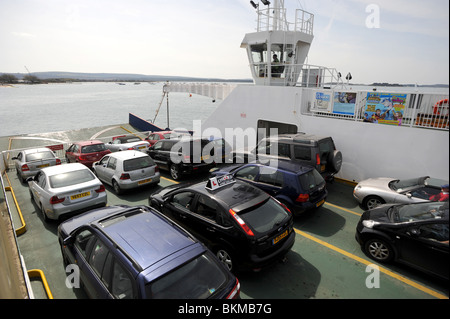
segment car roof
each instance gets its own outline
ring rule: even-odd
[[[67,163],[65,164],[53,166],[42,168],[41,170],[48,176],[79,170],[90,170],[86,166],[80,163]]]
[[[266,192],[243,181],[236,180],[234,182],[213,190],[207,189],[206,186],[207,182],[203,182],[195,184],[189,187],[191,189],[208,196],[218,201],[222,202],[223,205],[231,208],[237,213],[245,209],[256,205],[264,201],[270,197]]]
[[[73,144],[79,144],[77,145],[83,146],[95,144],[105,144],[102,141],[98,140],[89,140],[85,141],[78,141]]]
[[[324,136],[318,136],[318,135],[302,133],[300,132],[301,133],[289,134],[280,134],[277,136],[272,136],[268,137],[268,139],[281,140],[293,141],[299,143],[313,143],[319,140],[327,138],[329,137]]]
[[[129,159],[135,157],[133,158],[141,157],[145,157],[149,156],[149,155],[143,152],[134,150],[126,150],[124,151],[116,152],[108,154],[108,156],[123,160]]]
[[[276,169],[280,169],[286,171],[296,173],[304,173],[309,171],[313,169],[313,167],[308,165],[300,164],[302,163],[293,162],[285,160],[278,160],[276,165],[271,165],[270,162],[267,164],[261,164],[262,166],[266,166],[271,167]]]
[[[48,151],[53,152],[52,150],[46,147],[41,147],[43,148],[39,148],[29,149],[23,150],[24,153],[28,155],[29,154],[35,153],[46,152]]]

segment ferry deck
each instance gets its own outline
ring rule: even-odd
[[[286,260],[256,272],[238,273],[241,286],[241,298],[246,299],[441,299],[448,299],[448,283],[403,265],[395,264],[378,264],[366,256],[355,239],[355,229],[363,210],[354,199],[352,195],[354,184],[343,180],[337,180],[328,186],[329,195],[325,204],[316,210],[295,218],[296,241]],[[8,165],[2,175],[6,198],[16,235],[17,251],[22,257],[21,264],[29,278],[25,278],[29,298],[44,299],[83,299],[87,297],[81,288],[66,288],[66,279],[69,274],[65,272],[57,236],[58,222],[45,222],[37,207],[31,200],[27,185],[20,182],[10,159],[16,155],[18,149],[38,146],[60,144],[56,141],[74,141],[95,138],[108,140],[112,137],[132,133],[141,134],[128,124],[109,127],[93,128],[74,131],[40,134],[38,135],[0,138],[0,149]],[[109,205],[121,204],[134,205],[147,205],[149,195],[156,190],[176,183],[167,172],[161,171],[161,180],[158,186],[144,188],[117,196],[110,187],[106,186]],[[58,157],[64,160],[64,151],[68,146],[64,144],[60,147],[55,147]],[[208,178],[208,173],[195,177],[196,181]],[[181,182],[194,180],[187,176]]]

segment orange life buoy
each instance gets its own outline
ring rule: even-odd
[[[439,107],[445,105],[443,104],[447,104],[448,107],[448,99],[443,99],[439,101],[438,101],[433,108],[433,114],[436,115],[440,115]]]

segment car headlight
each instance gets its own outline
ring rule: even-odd
[[[362,221],[362,224],[366,227],[370,229],[371,229],[376,225],[380,224],[381,223],[371,220],[366,220]]]

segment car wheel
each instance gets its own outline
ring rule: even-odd
[[[375,238],[368,240],[365,244],[365,250],[368,255],[373,259],[380,262],[388,262],[392,260],[394,256],[394,252],[391,246],[383,240],[376,238]]]
[[[234,269],[234,264],[232,256],[228,253],[228,251],[222,248],[220,248],[216,251],[216,255],[220,262],[227,267],[229,271],[233,271]]]
[[[174,164],[171,164],[170,168],[170,172],[171,176],[174,180],[176,180],[180,179],[180,173],[179,166]]]
[[[112,184],[113,188],[116,194],[118,195],[122,193],[122,190],[119,185],[114,179],[112,182]]]
[[[385,203],[385,201],[379,197],[377,196],[369,196],[364,199],[364,201],[363,206],[367,209],[373,209],[380,205]]]

